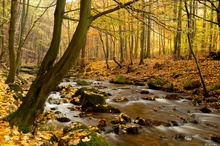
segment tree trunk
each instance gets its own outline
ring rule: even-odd
[[[4,23],[3,18],[1,22],[0,33],[0,62],[4,62],[5,59],[3,57],[5,54],[4,39],[5,41],[4,34],[4,25],[5,21]],[[2,16],[4,19],[5,15],[5,0],[2,0]]]
[[[14,125],[18,126],[19,130],[25,132],[29,132],[31,129],[31,125],[33,124],[36,117],[43,112],[45,104],[45,102],[50,92],[51,91],[55,89],[55,88],[65,76],[72,66],[76,61],[80,53],[80,51],[84,43],[87,32],[92,21],[92,18],[90,12],[91,4],[91,0],[81,0],[80,19],[79,23],[68,47],[66,51],[62,57],[56,65],[48,70],[48,69],[45,68],[45,72],[39,74],[31,86],[28,92],[24,101],[16,112],[8,116],[7,119],[10,123],[11,126]],[[62,4],[56,6],[58,10],[63,11],[61,6],[65,5],[65,0],[60,0],[56,2]],[[52,37],[57,37],[56,35]]]
[[[177,26],[177,31],[175,35],[174,51],[174,55],[175,55],[174,59],[177,60],[179,60],[180,56],[181,46],[181,39],[182,23],[182,19],[181,21],[182,15],[182,0],[180,0],[179,5],[178,15]]]
[[[17,9],[17,0],[12,0],[11,3],[11,17],[10,21],[9,36],[9,53],[10,67],[9,74],[6,81],[4,82],[7,83],[13,83],[15,78],[16,69],[15,56],[14,44],[15,40],[14,41],[15,37],[15,27],[16,23]]]
[[[26,20],[28,15],[29,7],[29,0],[27,1],[27,5],[26,2],[26,0],[23,0],[22,9],[22,13],[20,26],[20,30],[19,39],[17,51],[16,62],[16,70],[18,74],[20,66],[21,65],[22,49],[24,42],[24,33],[26,25]]]
[[[148,20],[147,35],[147,47],[146,56],[147,58],[151,58],[151,53],[150,55],[151,51],[151,16],[152,18],[151,14],[152,8],[151,9],[151,4],[150,4],[149,9]],[[151,3],[152,0],[149,0],[150,3]]]
[[[188,40],[189,48],[196,63],[197,69],[201,80],[203,87],[205,97],[206,96],[208,95],[208,92],[207,92],[205,83],[202,75],[198,61],[193,50],[193,46],[192,45],[190,32],[188,32],[187,35]],[[188,29],[191,29],[190,18],[190,14],[187,7],[187,3],[186,0],[183,2],[185,3],[185,7],[187,15],[188,20],[187,21],[187,25]]]
[[[140,47],[141,45],[140,60],[139,65],[145,64],[144,63],[145,52],[146,44],[146,31],[145,16],[143,12],[142,20],[143,18],[142,26],[141,39],[140,43],[141,43]],[[145,4],[143,6],[143,11],[146,11],[146,8]],[[145,0],[142,0],[144,2],[142,3],[146,3],[145,2]]]

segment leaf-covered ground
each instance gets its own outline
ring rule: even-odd
[[[146,79],[152,76],[160,76],[172,82],[175,88],[177,88],[181,91],[182,90],[185,94],[192,95],[192,91],[185,91],[183,88],[183,84],[189,79],[199,79],[199,77],[195,62],[192,60],[187,60],[173,61],[170,56],[163,56],[163,57],[152,59],[146,59],[144,65],[138,65],[139,61],[137,60],[134,61],[134,65],[129,66],[134,70],[129,73],[127,73],[129,61],[125,61],[121,70],[114,61],[110,60],[109,63],[110,69],[106,69],[105,61],[95,61],[88,64],[84,70],[84,73],[79,77],[84,78],[108,80],[115,77],[116,75],[121,74],[131,78],[142,79]],[[4,83],[5,79],[0,75],[0,135],[0,145],[8,146],[15,145],[28,145],[26,146],[34,145],[32,146],[44,144],[55,134],[58,139],[63,136],[61,130],[55,131],[36,131],[34,135],[31,133],[24,134],[18,131],[17,127],[11,128],[8,122],[1,120],[1,119],[17,109],[21,103],[21,101],[16,101],[13,97],[13,93],[9,92],[8,87],[9,86]],[[201,58],[199,59],[201,70],[205,81],[205,85],[209,87],[216,83],[220,85],[220,65],[219,61],[215,61],[207,59]],[[214,95],[220,99],[220,90],[216,89],[218,90],[212,91]],[[54,142],[53,145],[58,145],[58,143]],[[2,74],[2,70],[0,67],[0,74]],[[159,66],[155,67],[155,64],[159,64]],[[201,97],[201,95],[194,95],[192,96],[197,96]],[[27,78],[29,76],[24,76]],[[202,87],[199,88],[202,90]]]
[[[106,68],[105,61],[95,61],[86,66],[83,76],[85,78],[91,78],[104,80],[114,78],[118,74],[122,74],[130,78],[143,79],[147,79],[152,76],[159,76],[164,78],[172,82],[175,88],[178,88],[179,90],[190,94],[192,91],[187,91],[183,89],[183,84],[188,80],[200,80],[197,68],[194,60],[184,60],[174,61],[171,56],[160,56],[162,57],[151,59],[145,59],[143,65],[139,65],[139,60],[135,60],[133,65],[128,65],[131,63],[128,61],[123,62],[123,68],[119,70],[119,66],[112,60],[109,61],[110,70]],[[205,83],[208,88],[214,84],[220,84],[220,61],[216,61],[212,60],[202,57],[200,57],[199,62],[202,73]],[[135,70],[133,72],[127,73],[128,67],[129,66]],[[199,90],[203,90],[202,85]],[[155,64],[159,64],[156,67]]]

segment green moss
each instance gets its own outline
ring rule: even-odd
[[[120,74],[114,79],[114,83],[119,84],[125,84],[126,82],[126,77]]]

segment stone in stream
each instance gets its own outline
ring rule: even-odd
[[[168,122],[161,121],[157,120],[148,119],[144,118],[146,119],[140,117],[136,117],[134,121],[134,123],[144,126],[160,126],[161,125],[166,126],[170,126],[172,125]]]
[[[218,134],[211,136],[211,140],[215,142],[220,143],[220,134],[216,135]]]
[[[117,97],[112,100],[115,102],[122,102],[129,101],[128,98],[127,98],[123,96],[121,97]]]
[[[141,93],[139,94],[147,94],[151,93],[147,90],[143,90],[139,92]]]
[[[141,98],[144,100],[156,101],[155,100],[155,96],[153,95],[148,95],[146,96]]]
[[[104,92],[102,92],[93,88],[87,88],[83,87],[83,88],[78,89],[75,93],[71,102],[71,103],[81,105],[83,111],[92,112],[97,112],[116,113],[120,113],[120,111],[119,109],[109,105],[106,103],[105,99],[108,94]],[[77,97],[77,102],[76,100]]]
[[[178,94],[169,94],[165,96],[165,99],[173,100],[177,100],[181,98],[180,97]]]
[[[204,107],[200,109],[201,112],[206,113],[211,113],[212,112],[209,108],[205,107]]]
[[[176,134],[174,135],[174,139],[175,139],[179,141],[192,141],[193,139],[191,135],[181,134]]]
[[[71,120],[69,118],[65,117],[57,117],[56,120],[60,122],[70,122]]]

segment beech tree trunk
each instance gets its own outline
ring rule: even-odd
[[[46,100],[50,92],[55,89],[55,88],[65,76],[77,59],[80,53],[80,51],[83,46],[87,32],[92,21],[92,18],[90,12],[91,4],[91,0],[82,0],[81,2],[80,17],[80,21],[73,36],[69,45],[66,51],[60,60],[55,66],[50,68],[51,69],[45,68],[42,70],[45,72],[40,72],[35,80],[31,86],[28,92],[24,101],[16,112],[8,116],[7,119],[10,123],[11,126],[14,125],[18,126],[19,130],[25,133],[30,131],[36,117],[43,112]],[[63,11],[62,9],[65,5],[65,0],[58,0],[56,8]],[[49,58],[45,58],[46,62],[50,62],[52,60]],[[58,37],[57,35],[52,37]]]

